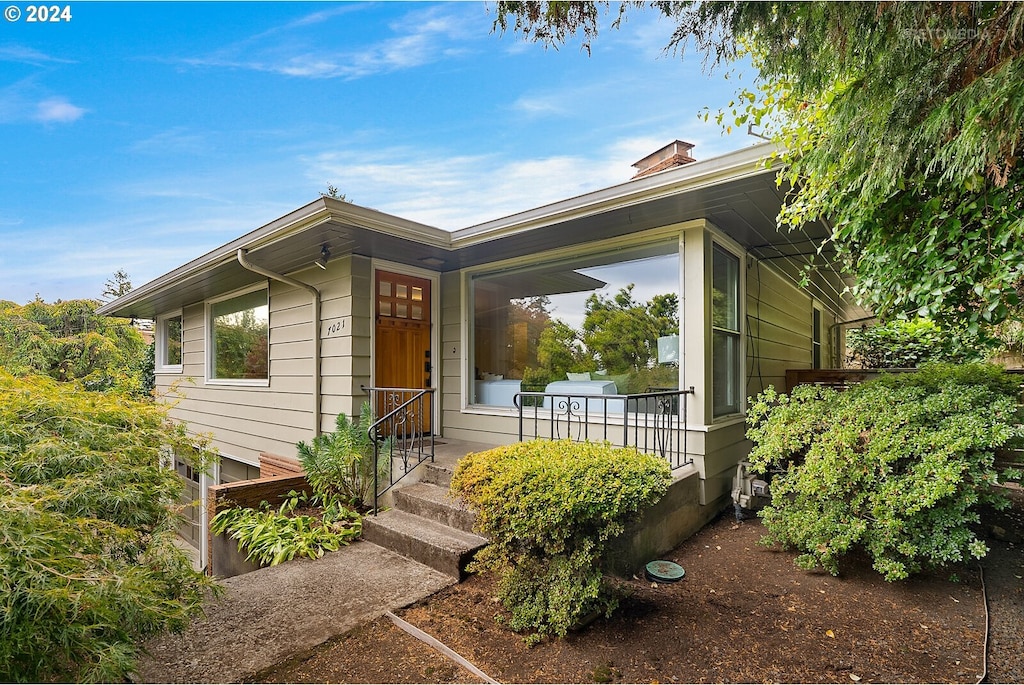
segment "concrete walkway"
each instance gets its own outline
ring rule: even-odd
[[[383,615],[385,611],[404,607],[455,583],[455,579],[368,542],[360,541],[317,560],[298,560],[221,581],[226,593],[207,604],[205,618],[194,622],[184,633],[160,635],[145,644],[147,654],[142,657],[135,681],[151,683],[214,683],[237,682]]]

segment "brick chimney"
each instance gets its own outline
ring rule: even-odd
[[[684,141],[676,140],[671,143],[631,165],[638,170],[632,178],[634,179],[696,161],[689,153],[695,145]]]

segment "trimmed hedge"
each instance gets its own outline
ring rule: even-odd
[[[533,631],[527,639],[532,644],[548,633],[561,636],[593,612],[612,613],[618,602],[602,572],[602,558],[609,540],[624,531],[626,524],[638,519],[642,511],[659,500],[665,493],[671,480],[669,465],[659,457],[604,444],[561,441],[529,441],[473,454],[460,461],[450,489],[477,510],[477,528],[492,543],[480,553],[469,570],[499,572],[499,596],[509,613],[508,624],[515,631]]]

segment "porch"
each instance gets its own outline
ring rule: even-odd
[[[364,519],[362,538],[456,578],[464,578],[466,565],[487,541],[474,532],[475,515],[462,502],[449,498],[449,486],[457,464],[464,456],[498,446],[494,444],[433,435],[429,421],[432,390],[389,388],[364,388],[378,417],[369,430],[376,451],[375,460],[388,464],[375,489],[372,513]],[[720,500],[704,504],[700,472],[686,449],[686,398],[693,390],[674,390],[632,395],[579,396],[524,392],[519,401],[519,439],[570,439],[576,441],[606,441],[662,456],[672,468],[672,484],[663,499],[613,543],[609,569],[626,576],[698,531],[722,509]],[[211,487],[209,518],[230,501],[242,506],[273,500],[278,494],[307,487],[297,461],[261,454],[261,479]],[[239,557],[234,543],[219,535],[210,541],[212,574],[227,577],[256,569]],[[627,411],[613,414],[609,403],[615,402]]]
[[[694,463],[688,449],[688,430],[687,419],[688,399],[695,389],[652,389],[638,394],[605,394],[574,386],[563,392],[518,392],[512,397],[518,421],[517,441],[537,439],[568,440],[575,442],[607,442],[664,458],[674,472]],[[458,455],[456,459],[478,449],[461,450],[457,445],[478,445],[485,449],[495,446],[501,442],[477,442],[437,437],[433,430],[434,389],[364,387],[375,420],[368,432],[374,445],[374,463],[387,462],[386,477],[375,483],[373,510],[378,511],[386,494],[425,462],[439,463],[440,455]]]
[[[465,577],[465,565],[487,541],[473,532],[475,516],[461,501],[451,499],[448,493],[452,476],[459,461],[468,454],[489,449],[494,445],[451,439],[438,439],[435,443],[434,459],[413,470],[382,497],[378,513],[364,520],[362,538],[456,577]],[[627,578],[647,562],[672,549],[699,530],[719,513],[721,507],[703,506],[700,501],[700,474],[691,462],[674,470],[672,482],[666,495],[612,543],[608,567],[613,572]]]

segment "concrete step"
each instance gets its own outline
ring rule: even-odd
[[[468,508],[462,500],[449,497],[447,488],[423,481],[394,490],[394,508],[429,519],[466,532],[473,533],[473,526],[476,517],[474,512]]]
[[[486,539],[398,509],[391,509],[374,516],[366,516],[363,521],[362,538],[456,578],[464,578],[464,569],[475,553],[486,544]]]
[[[431,483],[447,490],[450,486],[454,470],[452,465],[441,463],[432,463],[428,462],[423,465],[424,470],[419,482]]]

